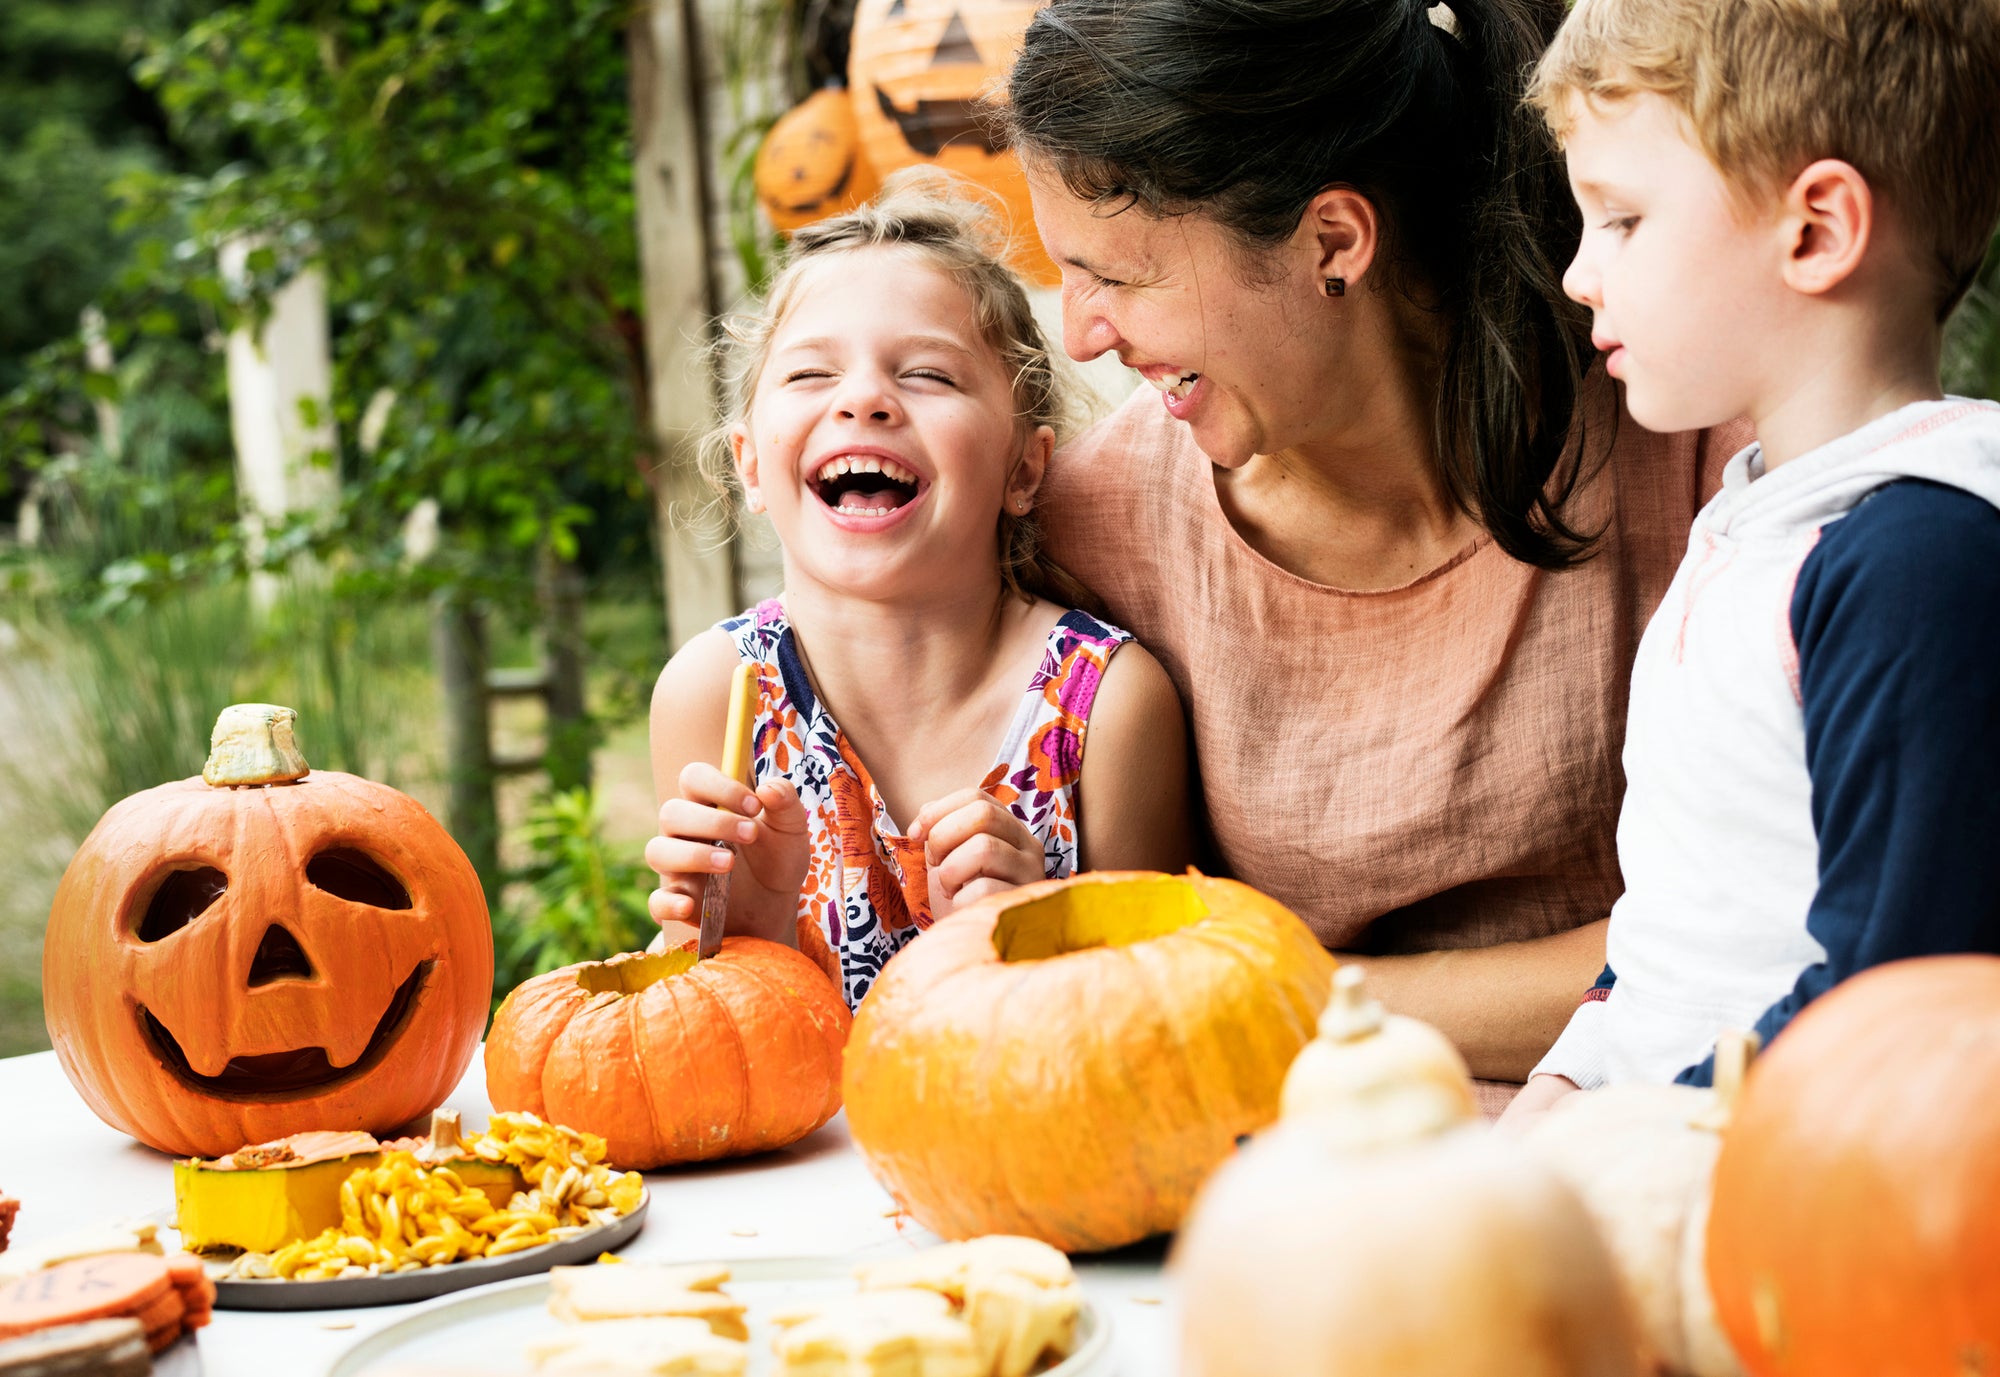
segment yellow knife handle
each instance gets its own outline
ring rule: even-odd
[[[721,765],[721,773],[746,785],[750,782],[751,754],[757,698],[756,692],[755,665],[744,661],[736,666],[732,678]]]

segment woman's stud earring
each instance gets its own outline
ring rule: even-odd
[[[1327,297],[1340,297],[1344,296],[1346,286],[1344,278],[1338,277],[1326,277],[1324,281],[1324,292]]]
[[[764,503],[760,491],[753,488],[746,493],[745,504],[747,510],[754,514],[762,513],[764,509]]]

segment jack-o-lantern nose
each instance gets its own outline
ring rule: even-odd
[[[296,938],[283,926],[273,923],[266,931],[254,956],[247,983],[253,988],[288,978],[309,979],[315,974],[312,964]]]

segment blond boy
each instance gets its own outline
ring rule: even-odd
[[[1685,559],[1639,647],[1630,702],[1619,847],[1627,891],[1612,910],[1605,971],[1509,1113],[1523,1118],[1573,1090],[1624,1081],[1708,1083],[1716,1035],[1735,1027],[1775,1037],[1808,1002],[1856,970],[1905,956],[2000,948],[2000,406],[1945,397],[1938,386],[1942,323],[1974,279],[2000,213],[2000,0],[1580,0],[1537,71],[1532,96],[1562,139],[1585,230],[1564,286],[1593,312],[1593,338],[1640,425],[1682,431],[1748,417],[1758,441],[1730,461],[1721,491],[1698,516]]]

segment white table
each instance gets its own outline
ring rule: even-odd
[[[634,1260],[669,1261],[835,1255],[930,1245],[938,1240],[911,1221],[896,1219],[892,1201],[869,1176],[840,1117],[786,1151],[714,1166],[648,1173],[652,1199],[645,1228],[623,1254]],[[171,1161],[97,1121],[66,1080],[52,1052],[0,1060],[0,1187],[23,1202],[12,1238],[18,1244],[99,1222],[172,1210]],[[317,1377],[357,1337],[406,1313],[408,1305],[356,1310],[283,1313],[220,1311],[198,1337],[205,1377]],[[1156,1246],[1143,1245],[1126,1253],[1078,1262],[1079,1281],[1112,1323],[1118,1370],[1125,1377],[1168,1377],[1174,1370],[1171,1305]],[[468,1130],[484,1127],[489,1111],[479,1057],[447,1103],[460,1111]]]

